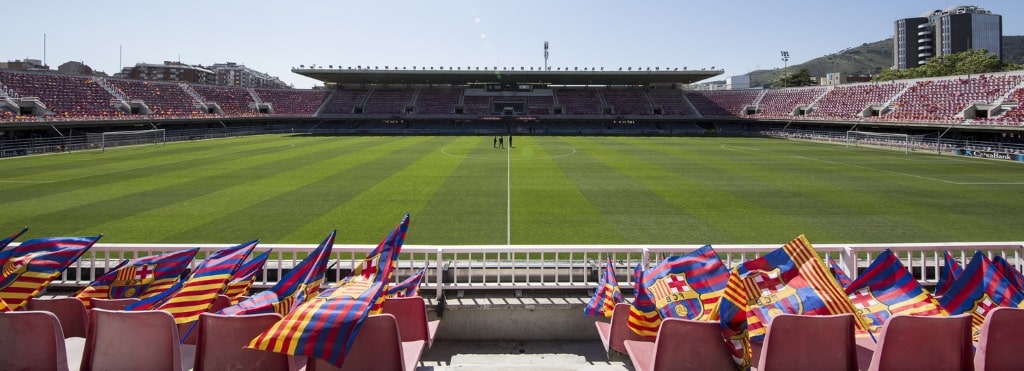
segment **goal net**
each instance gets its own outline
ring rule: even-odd
[[[103,152],[108,148],[126,146],[133,146],[151,144],[164,144],[166,140],[165,129],[152,129],[148,130],[128,131],[103,132],[103,133],[88,134],[88,140],[90,144],[99,147]]]
[[[845,139],[847,146],[864,146],[888,148],[902,151],[908,155],[914,148],[923,143],[923,135],[915,135],[891,133],[872,132],[862,131],[847,131]]]

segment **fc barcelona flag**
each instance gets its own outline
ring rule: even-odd
[[[409,277],[405,280],[399,283],[389,286],[386,294],[388,298],[397,297],[418,297],[420,285],[426,273],[426,268],[423,268],[417,273]]]
[[[887,319],[894,315],[901,314],[923,316],[944,316],[948,314],[939,306],[937,301],[930,295],[910,273],[892,251],[887,249],[876,258],[872,263],[845,291],[859,314],[865,319],[865,323],[874,330],[880,330]]]
[[[10,309],[17,310],[26,304],[28,299],[36,295],[82,255],[92,247],[101,236],[93,237],[60,237],[40,238],[27,241],[14,248],[0,251],[0,261],[2,261],[2,272],[0,272],[0,297]]]
[[[611,318],[615,305],[623,301],[624,299],[618,284],[613,261],[608,255],[601,277],[598,282],[598,286],[589,302],[584,309],[585,315],[592,316],[601,315],[607,318]]]
[[[100,276],[75,296],[83,302],[86,308],[91,308],[91,298],[117,299],[128,298],[138,298],[143,299],[153,297],[173,286],[180,278],[182,274],[188,267],[198,252],[199,248],[189,249],[142,257],[128,260]]]
[[[11,310],[1,298],[0,300],[0,313],[4,312],[8,312],[12,310],[12,308]]]
[[[682,318],[698,320],[709,319],[725,287],[729,277],[728,270],[710,245],[706,245],[694,251],[683,255],[665,258],[651,269],[641,274],[641,281],[631,308],[628,325],[636,333],[642,336],[655,337],[663,318]]]
[[[1002,274],[1013,283],[1016,288],[1020,290],[1024,290],[1024,275],[1005,259],[998,255],[993,258],[992,262],[1000,272]]]
[[[374,303],[383,296],[393,269],[393,262],[400,252],[408,228],[409,214],[405,218],[349,276],[344,279],[332,290],[301,304],[269,329],[252,340],[246,347],[294,355],[305,355],[323,359],[338,367],[342,366],[364,319],[368,316]]]
[[[250,289],[257,275],[263,268],[269,256],[271,249],[259,255],[242,264],[232,277],[225,290],[224,295],[230,298],[232,305],[237,304],[241,297],[246,295]]]
[[[938,280],[933,292],[935,296],[941,296],[945,295],[952,285],[955,280],[963,273],[960,265],[952,256],[949,251],[944,251],[944,265],[940,268]]]
[[[20,231],[5,238],[0,241],[0,251],[2,251],[12,242],[19,237],[28,230],[27,226]],[[1,266],[4,262],[0,261]]]
[[[1024,294],[1013,285],[1010,280],[1003,276],[982,251],[977,251],[970,262],[959,277],[951,286],[947,294],[939,298],[939,303],[949,314],[955,315],[969,312],[972,316],[972,323],[976,336],[985,318],[991,310],[997,307],[1024,307]]]
[[[834,277],[837,281],[844,289],[850,286],[853,281],[842,269],[835,261],[833,258],[829,257],[828,261],[829,267],[832,272]]]

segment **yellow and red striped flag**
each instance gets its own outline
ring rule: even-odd
[[[230,300],[232,305],[236,304],[240,301],[241,297],[247,295],[257,275],[263,268],[269,256],[270,250],[265,252],[242,264],[232,277],[227,286],[224,293]]]
[[[14,248],[0,251],[0,264],[3,268],[0,272],[0,300],[4,300],[7,306],[12,310],[16,310],[27,304],[28,300],[36,295],[82,255],[92,247],[101,236],[94,237],[60,237],[40,238],[27,241]]]

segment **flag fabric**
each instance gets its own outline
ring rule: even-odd
[[[28,230],[27,226],[20,231],[13,234],[7,237],[0,241],[0,251],[3,251],[8,245],[19,237]],[[0,261],[1,266],[4,262]]]
[[[0,313],[12,311],[2,299],[0,299]]]
[[[996,255],[992,260],[992,262],[1003,276],[1007,278],[1019,290],[1024,290],[1024,275],[1005,259],[1001,256]]]
[[[1003,276],[982,251],[977,251],[968,265],[950,287],[948,292],[939,299],[939,303],[951,316],[970,312],[975,336],[977,336],[985,317],[996,307],[1021,307],[1024,302],[1024,292],[1014,287],[1010,280]]]
[[[198,247],[189,249],[142,257],[124,261],[99,277],[75,295],[87,308],[91,308],[91,299],[96,298],[112,299],[133,298],[145,299],[155,296],[171,287],[180,280],[182,274],[189,266],[200,249]]]
[[[206,312],[218,295],[222,292],[234,273],[250,254],[257,244],[259,240],[254,240],[239,245],[219,250],[211,254],[199,264],[189,277],[168,290],[169,294],[157,296],[155,300],[145,300],[126,306],[126,310],[139,310],[154,309],[166,311],[174,317],[176,323],[181,324],[196,321],[201,313]]]
[[[944,265],[940,268],[939,273],[938,281],[932,293],[937,297],[945,295],[954,282],[962,273],[962,269],[959,263],[952,256],[949,251],[944,251]]]
[[[242,264],[232,277],[224,291],[224,295],[228,297],[232,305],[236,304],[240,301],[241,297],[247,295],[258,273],[262,270],[269,256],[270,250],[269,250],[249,260]]]
[[[860,316],[864,318],[866,324],[874,331],[880,330],[888,318],[894,315],[939,316],[948,315],[929,292],[923,289],[919,282],[914,278],[892,251],[887,249],[878,256],[864,272],[844,290]]]
[[[856,315],[856,311],[843,290],[803,234],[782,247],[761,257],[736,266],[730,275],[716,314],[734,359],[741,368],[749,368],[751,364],[750,341],[762,341],[771,319],[781,314],[826,315],[848,313]],[[868,327],[858,320],[857,328],[863,331]]]
[[[426,273],[426,268],[423,268],[417,273],[409,277],[405,280],[397,284],[391,285],[388,289],[386,295],[388,298],[397,297],[418,297],[420,285]]]
[[[602,275],[598,282],[598,286],[589,302],[584,309],[584,315],[593,316],[601,315],[607,318],[611,318],[615,305],[624,301],[623,295],[619,287],[615,271],[614,264],[610,256],[607,256],[606,263]]]
[[[27,303],[30,298],[36,295],[98,241],[101,236],[93,237],[57,237],[39,238],[27,241],[14,248],[1,251],[2,271],[0,275],[0,297],[11,310],[18,310]]]
[[[285,316],[297,303],[296,298],[305,298],[306,289],[308,280],[315,278],[317,272],[325,272],[326,268],[336,235],[336,231],[332,231],[323,242],[301,261],[281,277],[275,285],[269,289],[253,295],[248,299],[221,310],[218,314],[233,315],[268,313],[277,313]],[[319,284],[315,284],[318,289]]]
[[[369,315],[371,306],[383,295],[394,267],[392,263],[400,252],[408,228],[409,218],[407,213],[401,223],[358,266],[329,293],[324,293],[298,306],[270,328],[252,340],[246,347],[294,355],[305,355],[323,359],[338,367],[342,366],[363,321]]]
[[[713,248],[708,244],[694,251],[683,255],[665,258],[650,270],[643,272],[639,290],[636,291],[628,322],[628,326],[637,334],[648,337],[656,337],[661,321],[666,318],[684,318],[694,320],[705,320],[711,317],[729,278],[729,273]]]
[[[848,287],[852,284],[853,280],[848,276],[836,262],[833,258],[829,257],[828,261],[829,267],[834,277],[837,281],[844,289]]]

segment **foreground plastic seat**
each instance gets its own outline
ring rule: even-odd
[[[624,344],[635,371],[667,370],[735,370],[736,366],[723,339],[719,321],[696,321],[678,318],[670,318],[662,321],[655,342],[625,340]]]
[[[851,314],[816,316],[808,316],[785,314],[772,318],[761,350],[757,369],[761,371],[786,370],[857,370],[856,345],[854,335],[855,317]]]
[[[222,294],[217,296],[211,305],[207,312],[212,313],[216,313],[225,308],[232,305],[229,297]]]
[[[873,355],[869,370],[965,370],[973,370],[973,351],[971,318],[968,313],[955,316],[945,317],[926,317],[902,315],[892,316],[884,325]]]
[[[125,306],[132,304],[140,300],[136,298],[112,299],[108,299],[94,298],[90,300],[91,304],[91,308],[95,309],[114,310],[124,310]]]
[[[1024,348],[1024,336],[1021,336],[1021,329],[1024,329],[1024,309],[1005,307],[1000,307],[991,311],[985,319],[980,332],[980,338],[976,348],[974,360],[975,370],[980,371],[1011,370],[1024,370],[1024,359],[1020,353]]]
[[[32,311],[46,311],[54,314],[58,319],[65,338],[76,337],[85,338],[88,325],[88,315],[85,306],[79,299],[71,297],[63,297],[50,299],[38,298],[34,298],[29,301],[27,305],[27,310]]]
[[[425,340],[427,348],[431,347],[436,333],[439,326],[440,320],[428,321],[425,299],[421,297],[403,297],[401,298],[389,298],[384,301],[382,313],[392,314],[398,322],[399,330],[401,334],[403,342],[410,341]]]
[[[243,370],[288,370],[291,362],[290,358],[284,354],[244,348],[250,341],[282,318],[278,313],[231,316],[208,313],[204,313],[199,316],[197,344],[195,355],[195,371]]]
[[[90,337],[86,340],[85,349],[81,366],[81,371],[117,371],[121,370],[178,371],[190,369],[194,358],[194,346],[180,346],[177,328],[171,315],[163,311],[112,311],[101,309],[93,309],[90,314]]]
[[[351,371],[364,370],[387,371],[415,371],[421,355],[425,347],[425,341],[421,340],[406,342],[401,341],[398,324],[394,316],[390,314],[381,314],[367,317],[355,339],[342,368],[338,368],[320,359],[309,358],[307,371],[327,371],[340,370]]]
[[[598,321],[594,322],[600,337],[607,355],[611,357],[611,351],[615,351],[621,354],[627,353],[624,343],[625,340],[652,342],[651,340],[637,334],[628,327],[628,321],[630,314],[631,304],[625,303],[617,303],[614,308],[610,322]]]
[[[50,370],[65,371],[69,370],[69,360],[64,338],[58,318],[53,313],[45,311],[22,311],[0,313],[0,370]]]

